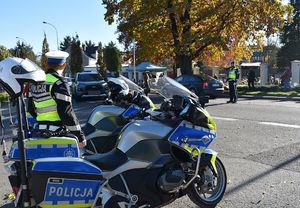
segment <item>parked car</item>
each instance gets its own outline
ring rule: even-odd
[[[107,98],[108,96],[108,92],[109,92],[107,84],[98,72],[90,71],[84,71],[76,74],[75,81],[73,85],[73,95],[75,99],[79,100],[84,97],[96,97]]]
[[[200,74],[202,75],[183,75],[176,78],[176,82],[177,81],[199,96],[207,95],[211,97],[211,98],[215,98],[218,97],[223,94],[224,90],[224,87],[223,82],[205,74]]]
[[[75,80],[74,78],[68,77],[64,77],[67,82],[68,86],[71,87],[72,87],[73,83]]]

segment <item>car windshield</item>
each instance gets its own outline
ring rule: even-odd
[[[98,74],[92,74],[85,73],[81,74],[78,74],[78,81],[85,82],[94,81],[98,81],[102,80],[101,76]]]
[[[159,77],[157,80],[150,82],[150,85],[151,89],[152,89],[166,98],[171,98],[175,95],[176,95],[193,98],[194,99],[198,101],[198,96],[176,81],[168,77],[164,76],[165,77]]]

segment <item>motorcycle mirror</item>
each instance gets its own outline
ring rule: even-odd
[[[205,104],[209,103],[209,98],[205,96],[200,96],[199,98],[199,102],[202,108],[206,107],[205,106]]]

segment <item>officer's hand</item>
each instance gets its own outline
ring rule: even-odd
[[[81,149],[85,147],[86,145],[86,140],[83,140],[83,141],[79,143],[79,148]]]

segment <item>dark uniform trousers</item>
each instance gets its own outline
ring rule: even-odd
[[[233,102],[237,102],[237,82],[234,80],[230,80],[229,83],[229,87],[230,101]]]

